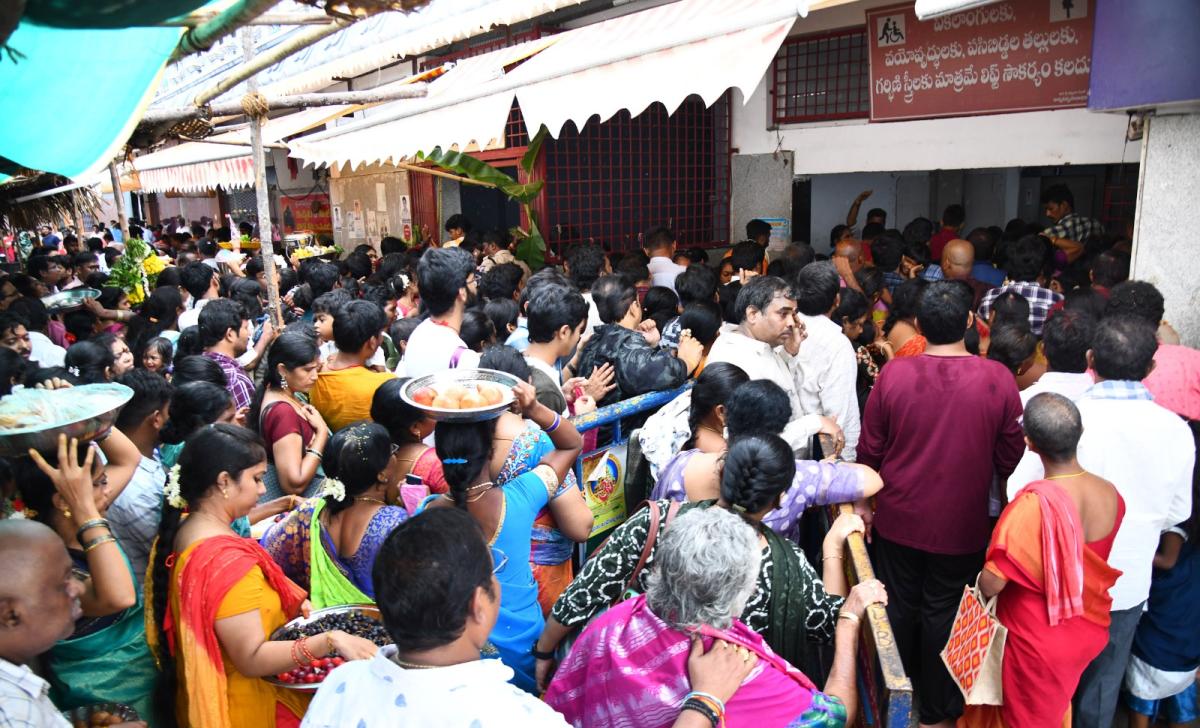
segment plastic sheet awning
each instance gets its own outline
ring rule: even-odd
[[[166,63],[179,42],[183,27],[142,27],[109,29],[49,27],[24,19],[5,43],[15,54],[0,53],[0,156],[26,168],[58,173],[73,178],[89,177],[116,156],[151,100]],[[163,5],[172,12],[181,7],[200,8],[206,3],[201,0],[191,3]]]
[[[682,0],[461,61],[453,70],[431,84],[425,99],[397,101],[374,108],[364,120],[291,141],[291,155],[313,165],[353,165],[402,160],[435,147],[486,148],[501,140],[513,101],[518,102],[531,137],[543,124],[555,138],[569,120],[581,129],[595,115],[602,121],[625,109],[635,116],[657,101],[672,112],[690,95],[699,95],[709,105],[731,88],[740,88],[747,99],[761,80],[796,18],[807,13],[807,0]]]

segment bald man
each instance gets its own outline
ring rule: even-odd
[[[79,600],[84,590],[84,584],[72,575],[72,563],[60,537],[45,525],[30,520],[0,519],[0,563],[5,564],[6,576],[0,583],[0,725],[70,727],[48,697],[49,684],[30,670],[27,664],[73,633],[76,620],[83,615]]]
[[[973,278],[971,274],[974,264],[974,247],[969,241],[955,238],[949,241],[943,247],[939,265],[931,265],[922,273],[922,277],[931,280],[949,279],[954,280],[962,280],[971,286],[974,297],[974,307],[977,308],[983,296],[991,288],[986,284]]]

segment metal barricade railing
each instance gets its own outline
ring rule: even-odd
[[[903,668],[885,608],[876,603],[867,609],[867,624],[860,641],[858,680],[861,709],[859,724],[891,728],[909,728],[912,714],[912,685]],[[582,463],[584,459],[611,447],[627,443],[631,434],[623,431],[620,420],[657,409],[691,388],[692,381],[677,389],[640,395],[571,419],[581,434],[608,425],[612,425],[612,437],[592,451],[581,454],[575,465],[575,473],[579,483],[583,483]],[[847,543],[849,554],[847,569],[851,585],[875,577],[862,534],[852,534]],[[586,544],[580,544],[580,559],[586,558]],[[841,511],[850,510],[851,506],[842,504]],[[627,500],[627,508],[637,504]],[[631,470],[626,468],[626,480]]]
[[[863,708],[860,719],[860,724],[893,728],[910,728],[912,715],[912,684],[903,667],[885,607],[880,604],[871,604],[867,610],[867,626],[861,634],[858,667],[860,702]],[[847,548],[850,557],[847,563],[847,570],[850,586],[876,577],[870,561],[864,537],[855,532],[847,539]],[[853,512],[852,505],[843,504],[837,507],[839,512]]]

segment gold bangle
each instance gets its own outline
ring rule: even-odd
[[[831,559],[844,560],[843,556],[839,554],[835,555],[823,555],[823,561],[826,560]]]
[[[107,535],[96,538],[83,546],[83,553],[88,553],[99,546],[108,543],[116,543],[117,539],[111,535]]]
[[[861,623],[861,618],[857,615],[853,613],[844,611],[839,611],[838,616],[838,620],[846,620],[852,622],[857,628]]]

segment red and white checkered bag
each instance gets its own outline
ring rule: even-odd
[[[976,585],[967,584],[961,599],[948,641],[941,653],[941,657],[950,674],[962,692],[968,705],[1001,705],[1003,701],[1002,678],[1002,658],[1008,631],[995,616],[995,597],[986,601]]]

